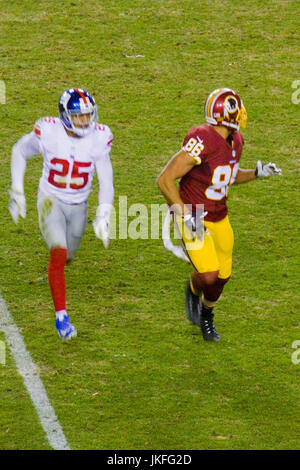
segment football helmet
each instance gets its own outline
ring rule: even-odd
[[[218,125],[222,125],[234,130],[239,130],[241,127],[246,129],[247,113],[242,101],[236,92],[228,88],[220,88],[211,92],[206,101],[205,106],[206,121],[210,124],[217,126]]]
[[[92,125],[98,119],[97,110],[97,106],[94,99],[87,91],[77,88],[72,88],[65,91],[60,97],[58,105],[60,117],[61,121],[65,128],[73,132],[80,137],[87,135],[90,132]],[[81,120],[80,115],[89,115],[89,120]]]

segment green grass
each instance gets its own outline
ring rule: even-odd
[[[291,103],[292,82],[300,78],[299,55],[299,1],[285,0],[251,0],[246,2],[185,0],[145,1],[28,1],[1,2],[0,79],[6,82],[7,104],[0,105],[1,171],[0,204],[0,289],[34,360],[40,367],[42,379],[72,449],[299,449],[299,367],[291,363],[292,341],[299,339],[299,224],[296,218],[299,211],[299,136],[298,125],[299,105]],[[216,309],[216,325],[223,339],[217,344],[205,344],[198,330],[186,321],[184,309],[184,282],[191,270],[188,264],[175,258],[163,248],[161,240],[114,240],[107,252],[95,237],[90,223],[76,259],[66,270],[69,313],[79,332],[78,338],[68,344],[61,344],[54,327],[54,315],[47,280],[47,248],[39,232],[36,208],[36,194],[42,163],[41,157],[28,162],[25,184],[28,213],[26,220],[15,227],[7,210],[11,147],[20,136],[30,131],[35,120],[45,115],[57,115],[56,103],[61,92],[71,86],[81,86],[95,95],[99,109],[100,121],[109,125],[115,136],[112,154],[117,204],[119,196],[128,195],[128,205],[135,203],[164,203],[154,181],[167,160],[179,149],[187,129],[204,121],[203,104],[208,93],[218,86],[229,86],[240,92],[248,113],[248,127],[244,133],[246,143],[242,160],[244,168],[253,168],[257,159],[276,162],[283,172],[283,177],[231,187],[229,200],[230,218],[235,234],[233,275]],[[48,449],[49,445],[8,351],[7,366],[0,366],[0,449]],[[97,203],[96,181],[89,202],[89,222],[93,220]]]

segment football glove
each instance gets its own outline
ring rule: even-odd
[[[275,164],[276,163],[272,163],[262,164],[260,160],[257,163],[255,172],[255,176],[258,177],[268,177],[272,175],[281,175],[281,169],[277,168]]]
[[[20,216],[25,219],[26,215],[26,200],[24,194],[16,190],[12,189],[8,191],[10,196],[9,207],[9,211],[15,223],[16,223],[17,225],[19,216]]]
[[[105,216],[97,216],[93,223],[93,226],[96,237],[102,240],[103,243],[105,248],[108,248],[109,242],[109,222]]]
[[[183,218],[185,225],[191,233],[193,240],[197,238],[201,240],[203,240],[205,228],[204,225],[203,220],[207,212],[203,212],[202,214],[195,216],[190,213],[186,214]]]

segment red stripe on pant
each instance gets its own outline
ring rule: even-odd
[[[66,309],[66,286],[64,268],[67,258],[67,249],[63,248],[55,248],[50,250],[50,256],[48,268],[48,276],[49,284],[55,309],[57,311]]]

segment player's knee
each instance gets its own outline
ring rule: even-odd
[[[212,271],[214,272],[198,273],[197,274],[197,278],[198,276],[201,281],[201,283],[207,286],[213,285],[217,282],[218,278],[219,271]]]
[[[57,246],[50,249],[50,265],[48,265],[52,268],[55,268],[60,266],[64,266],[66,264],[67,256],[67,252],[66,248],[61,247]]]

